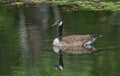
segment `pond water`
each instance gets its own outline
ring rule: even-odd
[[[62,52],[62,56],[54,52],[53,49],[52,43],[53,39],[57,36],[57,31],[56,27],[51,27],[51,26],[54,22],[54,17],[53,13],[52,8],[48,6],[45,4],[40,4],[42,5],[36,4],[38,5],[34,5],[22,7],[8,6],[0,5],[0,76],[120,76],[120,39],[120,12],[109,12],[103,11],[99,12],[95,11],[66,11],[60,10],[61,15],[64,22],[64,29],[63,33],[64,35],[77,34],[99,34],[103,35],[103,37],[97,40],[93,45],[96,47],[97,51],[89,53],[74,54]],[[64,65],[64,66],[63,70],[56,69],[54,65],[60,64]]]

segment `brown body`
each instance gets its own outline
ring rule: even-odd
[[[93,36],[91,35],[69,35],[71,36],[66,36],[61,39],[63,40],[57,41],[57,40],[56,38],[53,42],[53,45],[58,46],[84,46],[85,43],[89,41],[92,41],[93,40]]]

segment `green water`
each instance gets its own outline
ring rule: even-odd
[[[57,32],[56,27],[51,27],[52,23],[54,23],[54,19],[52,9],[51,9],[47,6],[43,4],[41,5],[36,5],[28,7],[22,7],[18,8],[13,6],[6,6],[0,5],[0,76],[120,76],[120,49],[119,51],[120,45],[120,34],[120,12],[106,12],[84,11],[76,11],[72,12],[60,11],[64,22],[64,30],[63,34],[65,35],[76,34],[99,34],[103,35],[103,37],[99,39],[93,44],[96,48],[98,51],[90,53],[78,54],[74,54],[63,53],[63,59],[64,69],[61,71],[55,69],[54,66],[55,65],[59,63],[59,58],[58,54],[53,51],[52,42],[53,39],[57,36]]]

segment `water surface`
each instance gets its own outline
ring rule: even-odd
[[[92,52],[93,53],[73,54],[63,52],[62,54],[62,58],[64,66],[64,69],[61,71],[55,69],[54,66],[55,65],[59,63],[59,55],[53,51],[52,41],[57,35],[57,31],[56,27],[51,27],[52,23],[54,23],[54,17],[52,9],[48,5],[44,4],[36,4],[38,5],[25,6],[21,7],[9,6],[0,5],[0,76],[74,76],[120,76],[120,60],[120,50],[119,52],[120,44],[120,34],[120,12],[109,12],[101,11],[103,12],[89,11],[72,11],[68,12],[60,10],[60,12],[64,22],[64,30],[63,34],[65,35],[76,34],[99,34],[103,35],[103,38],[98,39],[93,45],[95,46],[98,51]]]

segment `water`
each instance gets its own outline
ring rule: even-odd
[[[57,33],[56,27],[51,27],[51,26],[54,21],[53,13],[51,7],[49,7],[45,4],[40,4],[42,5],[36,4],[38,5],[32,5],[28,7],[22,7],[18,8],[13,6],[6,6],[0,5],[0,76],[120,76],[120,50],[119,52],[120,44],[120,34],[120,12],[107,12],[103,11],[99,12],[95,11],[73,11],[68,12],[60,10],[64,23],[64,35],[77,34],[99,34],[103,35],[103,38],[98,39],[93,45],[95,46],[98,51],[93,52],[89,53],[74,54],[62,52],[61,56],[53,51],[52,40],[56,37]],[[59,65],[57,64],[63,64],[64,67],[62,71],[58,70],[55,69],[55,65]]]

